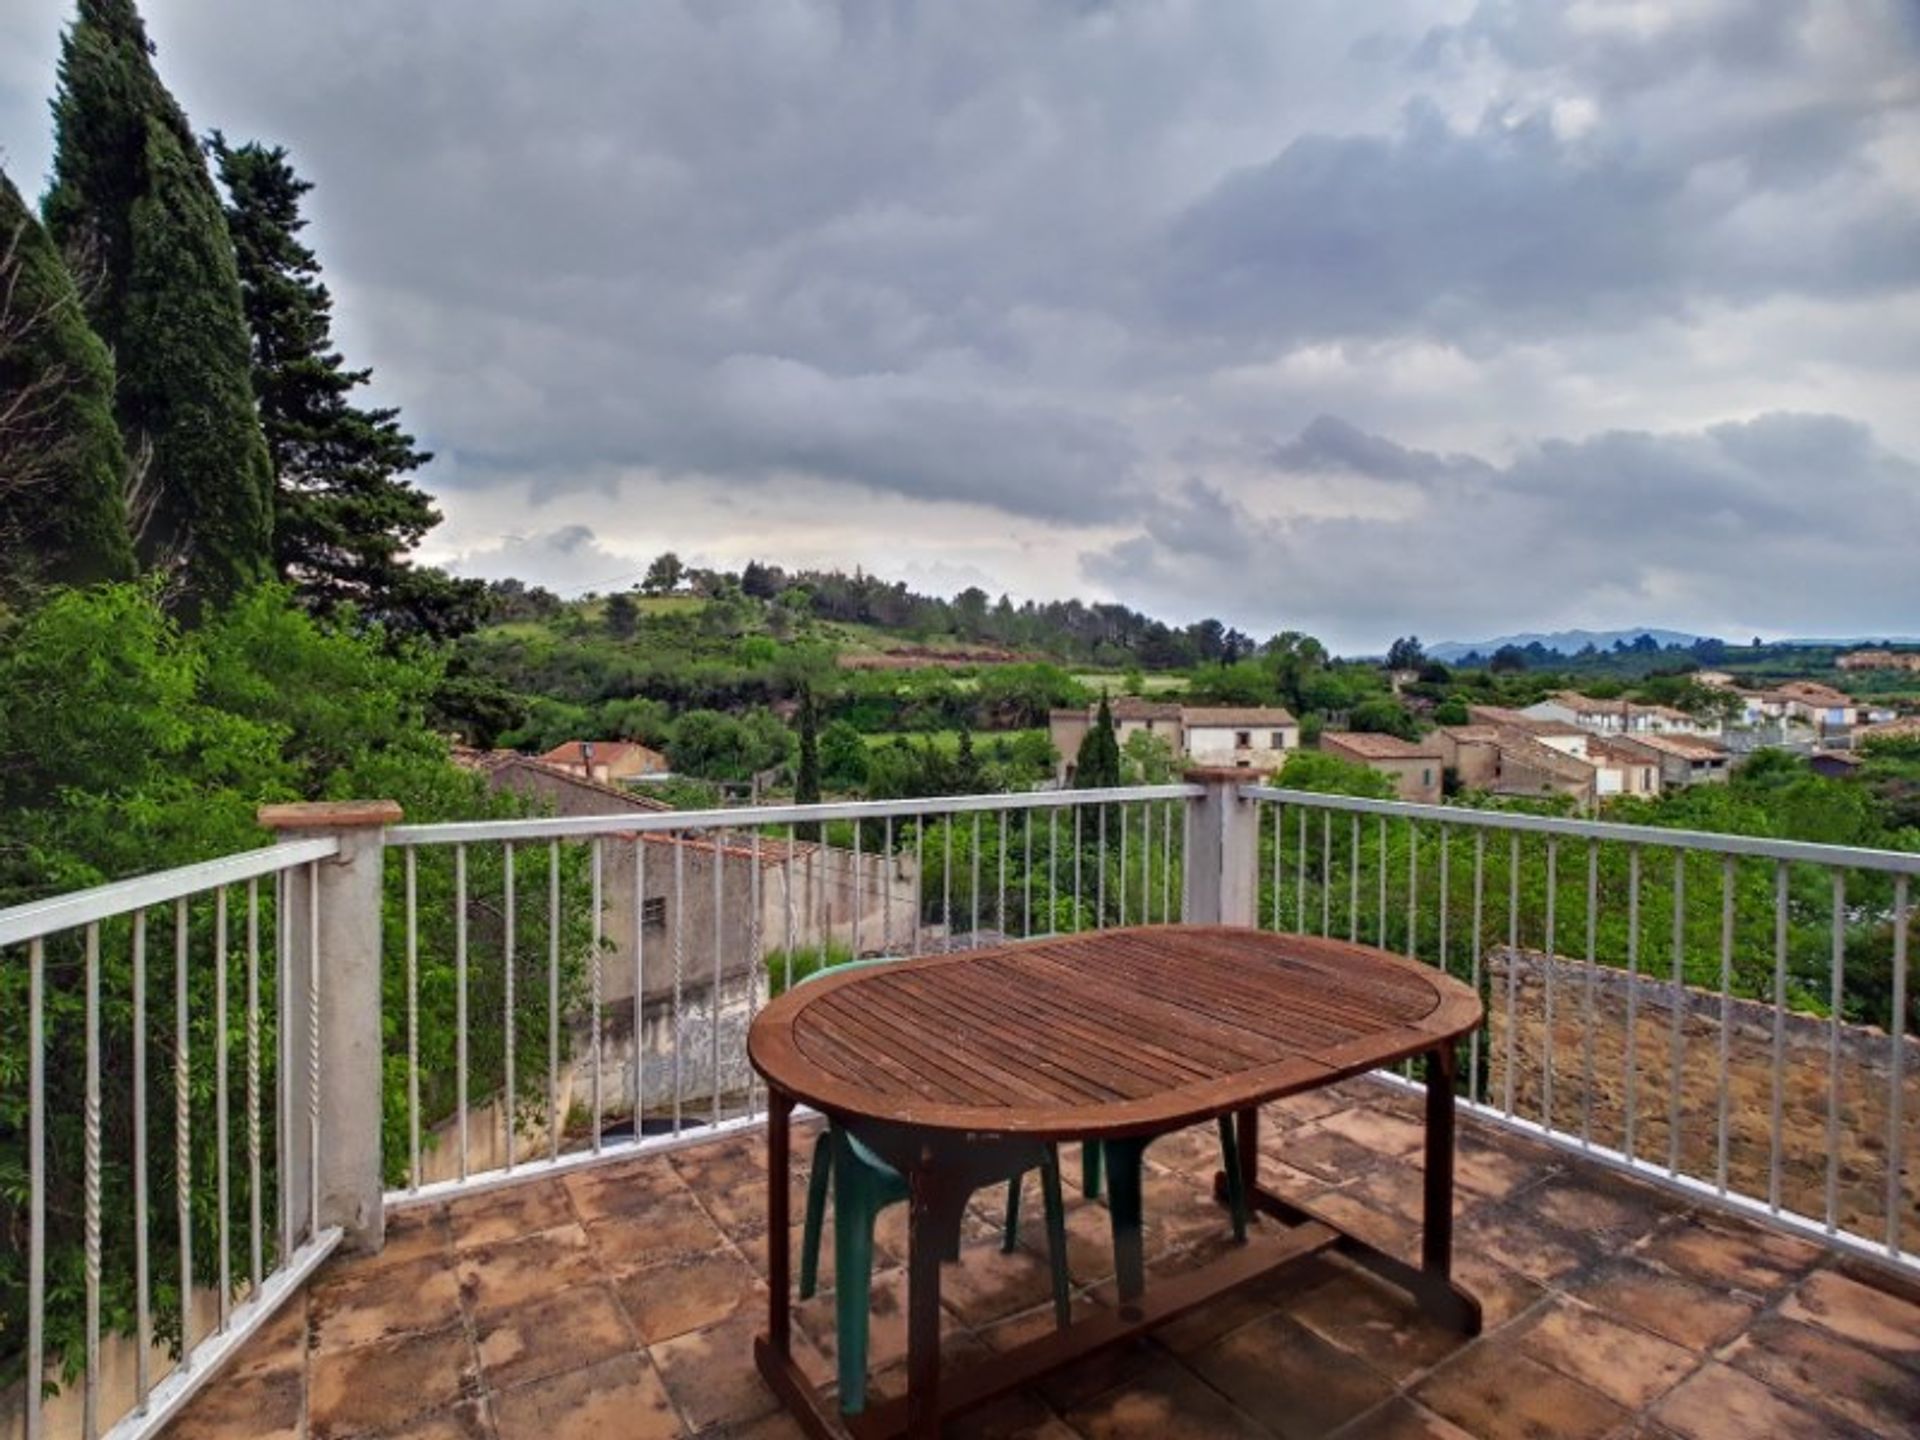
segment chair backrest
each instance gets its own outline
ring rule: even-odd
[[[816,970],[793,982],[796,988],[816,979],[854,969],[870,968],[895,963],[907,957],[899,956],[875,956],[848,961]]]

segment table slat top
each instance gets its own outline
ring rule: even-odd
[[[1229,927],[1146,926],[1085,933],[842,970],[797,987],[768,1005],[752,1025],[748,1052],[758,1073],[787,1094],[840,1117],[888,1120],[917,1126],[1064,1139],[1149,1133],[1307,1089],[1427,1050],[1465,1034],[1479,1024],[1483,1009],[1470,987],[1415,961],[1347,942]]]

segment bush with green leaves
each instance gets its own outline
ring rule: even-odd
[[[264,802],[393,798],[413,821],[480,819],[525,812],[526,804],[456,767],[424,716],[440,670],[432,651],[392,647],[348,614],[323,624],[274,587],[249,593],[190,632],[173,623],[149,586],[129,584],[55,593],[41,608],[11,620],[0,644],[0,898],[7,905],[255,848],[271,840],[254,818]],[[104,1317],[109,1329],[132,1328],[134,1224],[144,1218],[153,1248],[154,1305],[162,1337],[178,1342],[173,1092],[176,914],[169,905],[148,914],[146,1006],[151,1200],[143,1218],[132,1210],[132,919],[101,926]],[[48,1355],[72,1373],[82,1357],[85,962],[79,936],[58,935],[46,945]],[[189,1125],[196,1283],[218,1278],[215,1101],[219,995],[214,905],[208,900],[186,907]],[[456,1043],[451,858],[440,851],[418,862],[419,1078],[426,1127],[451,1109]],[[0,1226],[16,1237],[26,1233],[28,966],[12,952],[0,966]],[[229,894],[226,1057],[231,1077],[229,1256],[236,1277],[249,1273],[249,1175],[240,1106],[246,1074],[246,887]],[[384,919],[385,1159],[389,1181],[406,1175],[405,916],[399,864],[390,862]],[[469,870],[469,1000],[474,1016],[501,1015],[500,847],[474,847]],[[527,854],[515,945],[530,1002],[516,1009],[516,1040],[545,1059],[548,948],[545,855]],[[584,855],[562,852],[561,995],[563,1013],[575,1003],[587,948]],[[24,1247],[0,1247],[0,1382],[19,1373],[26,1287]],[[278,910],[272,882],[260,885],[263,1089],[267,1116],[273,1111],[276,988],[271,959]],[[473,1025],[467,1086],[477,1100],[499,1088],[503,1025]],[[521,1074],[523,1104],[539,1100],[528,1065]],[[262,1210],[274,1214],[272,1163],[267,1164]],[[269,1222],[263,1246],[271,1259],[278,1233]]]

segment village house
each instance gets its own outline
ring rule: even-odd
[[[1163,740],[1176,758],[1192,764],[1270,773],[1281,768],[1287,755],[1300,748],[1299,720],[1288,710],[1277,707],[1197,707],[1123,696],[1109,703],[1117,740],[1123,751],[1133,735],[1144,732]],[[1072,783],[1079,746],[1097,719],[1098,705],[1083,710],[1056,710],[1050,713],[1049,734],[1058,759],[1057,780],[1064,785]]]
[[[920,892],[912,856],[859,855],[848,849],[744,831],[734,835],[613,832],[600,841],[602,1055],[602,1083],[608,1094],[631,1093],[631,1066],[642,1065],[642,1093],[666,1099],[676,1086],[695,1094],[712,1092],[712,1028],[744,1034],[756,987],[765,988],[765,968],[827,945],[868,954],[913,947]],[[458,750],[455,762],[485,777],[491,788],[524,796],[554,816],[653,815],[671,810],[661,802],[516,752]],[[720,1088],[729,1095],[749,1083],[744,1069],[719,1075]],[[636,978],[642,989],[642,1032],[636,1045],[632,1020]],[[544,880],[522,903],[544,905]],[[740,1055],[734,1035],[718,1053]],[[568,1083],[586,1085],[578,1073]]]
[[[1380,732],[1324,732],[1317,743],[1321,751],[1352,763],[1364,765],[1394,779],[1397,799],[1409,802],[1435,804],[1442,800],[1444,759],[1438,746],[1430,742],[1415,743]]]
[[[1598,699],[1563,690],[1519,712],[1535,719],[1560,721],[1604,735],[1678,734],[1697,735],[1718,735],[1723,725],[1717,717],[1701,718],[1671,706],[1641,704],[1622,699]]]
[[[613,740],[574,740],[565,742],[539,757],[543,763],[593,781],[612,783],[665,775],[669,772],[669,762],[661,752],[636,742]]]
[[[1835,662],[1836,668],[1845,671],[1872,671],[1879,670],[1920,672],[1920,650],[1895,651],[1884,649],[1867,649],[1848,653],[1837,658]]]
[[[1693,784],[1726,781],[1730,770],[1731,756],[1726,747],[1713,740],[1695,736],[1650,734],[1618,738],[1614,743],[1627,752],[1657,766],[1661,785],[1666,788],[1683,788]]]
[[[1664,786],[1657,758],[1626,743],[1626,736],[1596,734],[1581,726],[1500,707],[1470,707],[1471,725],[1441,728],[1438,739],[1460,786],[1505,795],[1567,795],[1583,808],[1617,796],[1656,796]]]

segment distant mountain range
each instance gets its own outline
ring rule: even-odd
[[[1546,650],[1572,657],[1590,644],[1602,651],[1611,650],[1617,642],[1633,643],[1642,635],[1649,635],[1663,649],[1671,645],[1689,646],[1706,636],[1655,627],[1642,627],[1602,631],[1570,630],[1555,632],[1522,632],[1471,642],[1445,642],[1424,647],[1428,657],[1449,664],[1473,653],[1489,657],[1502,646],[1511,645],[1524,648],[1537,641]],[[1920,645],[1920,636],[1883,634],[1846,637],[1796,637],[1773,640],[1768,643],[1789,646],[1847,649],[1863,647]]]
[[[1632,643],[1642,635],[1650,635],[1661,648],[1676,644],[1687,647],[1703,637],[1690,633],[1654,627],[1641,627],[1602,631],[1580,630],[1516,633],[1473,642],[1445,642],[1424,647],[1428,657],[1450,664],[1471,653],[1489,656],[1503,646],[1511,645],[1523,648],[1537,642],[1543,649],[1570,656],[1578,653],[1590,644],[1601,650],[1610,650],[1617,641]]]

